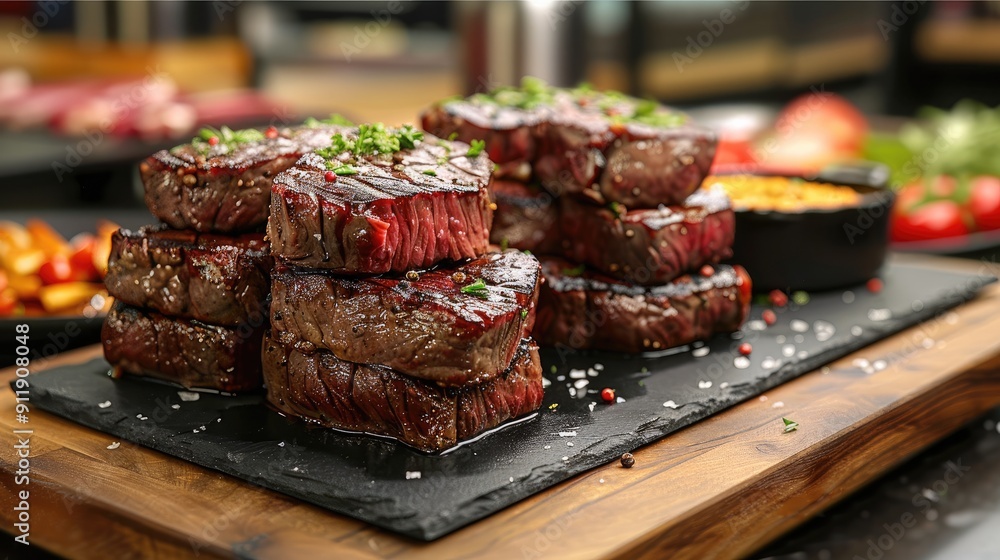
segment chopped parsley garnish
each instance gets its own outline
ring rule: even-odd
[[[798,429],[799,425],[798,423],[792,420],[783,417],[782,420],[784,424],[784,432],[787,433],[794,431]]]
[[[607,207],[611,212],[616,220],[621,220],[625,213],[627,209],[621,203],[615,202],[610,202]]]
[[[521,320],[527,318],[529,312],[528,309],[522,309],[520,313]]]
[[[425,175],[431,176],[435,176],[436,178],[437,174],[436,171],[432,169],[427,169],[422,172]]]
[[[243,144],[261,141],[265,139],[265,134],[256,129],[249,129],[233,130],[225,126],[218,129],[211,127],[206,127],[199,130],[197,136],[192,139],[192,146],[201,152],[207,154],[213,146],[220,146],[224,147],[226,152],[230,152],[238,146]]]
[[[332,136],[330,146],[317,149],[315,153],[326,160],[326,167],[339,175],[356,174],[356,170],[348,164],[363,156],[389,154],[396,153],[403,149],[413,149],[423,138],[423,133],[408,125],[398,129],[389,129],[382,123],[358,125],[356,133],[347,135],[338,132]],[[352,157],[345,160],[345,153]]]
[[[555,104],[560,96],[567,97],[581,107],[592,106],[605,115],[614,124],[637,123],[655,127],[666,128],[677,126],[687,121],[685,115],[660,106],[656,101],[638,99],[617,91],[596,91],[588,84],[581,84],[575,88],[566,90],[554,88],[538,78],[524,77],[519,87],[502,87],[496,88],[487,93],[478,93],[468,98],[468,102],[529,110],[542,106]],[[464,102],[460,99],[445,102]]]
[[[414,149],[417,143],[423,140],[424,136],[423,132],[415,129],[410,125],[405,125],[398,131],[399,145],[405,149]]]
[[[455,141],[458,137],[459,136],[458,132],[452,132],[448,137],[447,139],[450,141]]]
[[[565,269],[562,271],[565,276],[577,277],[581,275],[585,270],[585,265],[581,264],[573,268]]]
[[[329,161],[326,166],[336,174],[342,176],[352,175],[356,175],[358,172],[354,167],[349,164],[336,165]]]
[[[331,114],[329,118],[323,119],[317,119],[312,117],[308,117],[303,124],[310,128],[315,128],[323,124],[345,126],[354,126],[354,123],[340,114]]]
[[[477,157],[482,153],[485,148],[485,140],[471,140],[470,147],[466,154],[466,157]]]
[[[508,238],[504,237],[501,241],[500,245],[501,251],[507,251],[509,247],[509,242]]]
[[[484,280],[481,278],[476,280],[476,281],[461,288],[462,293],[473,295],[484,299],[488,297],[488,293],[487,286]]]
[[[503,87],[497,88],[487,93],[474,94],[470,99],[474,102],[526,109],[532,109],[538,106],[552,103],[557,90],[551,87],[540,79],[532,77],[523,77],[520,87]]]

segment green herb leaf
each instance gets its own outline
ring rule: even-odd
[[[235,149],[238,145],[261,141],[265,139],[265,135],[260,131],[256,129],[249,129],[233,130],[223,125],[219,130],[212,127],[205,127],[199,130],[197,134],[192,140],[191,145],[205,155],[214,147],[209,143],[213,138],[217,139],[216,147],[221,147],[224,152],[228,153]]]
[[[423,133],[408,125],[396,130],[387,129],[383,123],[360,124],[354,134],[337,133],[331,136],[331,142],[330,146],[315,150],[316,154],[327,160],[327,167],[340,166],[345,162],[344,154],[357,158],[368,155],[392,154],[403,149],[412,149],[424,138]]]
[[[423,132],[415,129],[409,125],[405,125],[398,133],[399,140],[398,141],[400,146],[405,149],[411,149],[415,148],[416,144],[424,139],[424,135]]]
[[[466,157],[477,157],[482,153],[485,148],[485,140],[471,140],[470,147],[466,154]]]
[[[620,203],[616,202],[610,202],[607,207],[612,213],[616,220],[621,220],[624,215],[626,211],[625,206]]]
[[[427,169],[422,172],[425,175],[431,176],[435,176],[436,178],[437,174],[436,171],[432,169]]]
[[[485,281],[481,278],[476,280],[476,281],[461,288],[462,293],[473,295],[484,299],[488,297],[489,293]]]
[[[784,424],[784,433],[787,433],[798,430],[799,424],[792,420],[783,417],[782,420]]]
[[[522,309],[520,313],[520,316],[522,320],[527,318],[527,317],[529,313],[528,309]]]
[[[452,132],[448,137],[447,139],[450,141],[455,141],[458,137],[459,136],[458,132]]]
[[[585,265],[581,264],[573,268],[565,269],[562,271],[565,276],[578,277],[582,275],[585,270]]]
[[[315,128],[323,124],[343,126],[349,127],[354,126],[353,122],[341,115],[334,113],[329,116],[329,118],[319,120],[315,118],[311,117],[306,118],[303,124],[310,128]]]
[[[508,238],[504,237],[501,241],[500,245],[501,251],[507,251],[509,247],[509,242]]]
[[[356,175],[358,172],[354,167],[349,164],[343,164],[337,165],[332,162],[328,162],[327,167],[339,176]]]

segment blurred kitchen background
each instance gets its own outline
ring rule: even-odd
[[[585,81],[600,89],[615,89],[682,107],[723,133],[717,165],[763,166],[802,172],[840,161],[877,160],[890,166],[894,188],[919,182],[912,196],[901,191],[896,208],[922,205],[928,211],[896,240],[933,252],[968,255],[1000,246],[1000,109],[1000,33],[1000,1],[811,2],[562,0],[457,2],[151,1],[0,1],[0,219],[28,225],[24,243],[71,244],[60,251],[94,261],[91,282],[96,284],[110,230],[153,222],[142,202],[135,163],[156,150],[186,142],[202,126],[284,126],[337,112],[357,121],[415,122],[420,111],[439,99],[518,83],[527,74],[566,87]],[[856,498],[770,547],[760,558],[838,558],[878,520],[899,519],[889,500],[873,505]],[[955,511],[973,504],[990,518],[978,540],[964,539],[944,522],[884,559],[911,558],[918,548],[925,558],[972,558],[984,540],[995,543],[1000,498],[994,478],[984,479],[982,490],[955,496]],[[991,418],[942,444],[980,450],[979,438],[996,436],[996,411]],[[907,465],[865,494],[898,494],[894,480],[919,479],[920,466]],[[993,443],[973,464],[991,465],[975,472],[1000,473],[1000,454]],[[53,353],[76,346],[58,327],[44,340]],[[8,261],[10,278],[32,279],[38,264]],[[873,521],[857,530],[842,521],[857,509]],[[818,94],[823,94],[822,111],[796,111]],[[760,162],[759,143],[776,135],[779,142]],[[791,118],[790,132],[775,135],[782,117]],[[91,330],[100,328],[100,316],[89,316]],[[936,461],[933,450],[914,461]],[[938,236],[952,241],[926,245]],[[12,299],[5,314],[18,310]]]
[[[106,210],[142,208],[135,189],[134,162],[156,149],[182,142],[203,124],[239,126],[298,123],[303,117],[339,112],[356,119],[412,123],[420,110],[437,99],[515,83],[524,75],[535,75],[559,86],[588,81],[597,88],[621,90],[694,110],[724,103],[721,116],[730,127],[760,128],[788,101],[811,89],[840,93],[871,118],[910,117],[924,105],[948,108],[963,98],[1000,105],[1000,2],[909,2],[589,1],[400,2],[88,1],[53,0],[40,2],[0,1],[0,175],[4,210],[97,207]],[[733,118],[733,103],[744,104],[745,110]],[[719,117],[718,107],[707,110],[710,118]]]

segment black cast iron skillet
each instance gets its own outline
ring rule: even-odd
[[[755,292],[766,292],[774,289],[816,291],[855,286],[877,276],[887,254],[890,212],[895,196],[887,186],[889,170],[878,164],[835,165],[814,176],[797,176],[805,180],[830,183],[852,187],[863,196],[857,206],[833,209],[805,209],[793,212],[783,211],[737,210],[736,215],[736,230],[732,262],[746,267],[753,282]]]

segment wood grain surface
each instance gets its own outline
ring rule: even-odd
[[[976,300],[768,392],[765,400],[755,398],[635,452],[636,467],[624,470],[617,461],[578,476],[430,544],[409,540],[128,442],[108,450],[114,438],[38,411],[31,411],[31,542],[71,558],[209,557],[290,558],[410,558],[436,560],[447,558],[736,558],[757,549],[1000,402],[1000,288],[992,285]],[[3,501],[0,517],[10,531],[15,493],[12,430],[16,428],[13,393],[0,389],[0,424],[3,428],[0,479]],[[52,358],[47,366],[86,360],[101,353],[94,347]],[[938,260],[941,267],[991,273],[986,264]],[[886,360],[886,369],[868,375],[856,367],[860,360]],[[796,432],[783,433],[782,416],[801,424]],[[0,374],[4,384],[13,378],[12,369]]]

